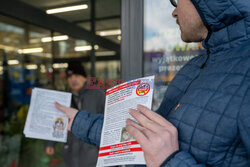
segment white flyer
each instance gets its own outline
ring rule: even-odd
[[[146,164],[145,161],[142,149],[138,142],[126,131],[126,119],[130,118],[130,119],[134,120],[129,113],[129,109],[136,109],[137,105],[140,104],[145,106],[151,109],[152,105],[153,92],[154,82],[154,76],[150,76],[130,81],[116,86],[106,91],[106,97],[104,119],[98,158],[97,167],[108,166],[126,165],[133,164]]]
[[[64,92],[44,89],[38,88],[34,88],[32,91],[31,100],[29,109],[25,124],[24,131],[25,136],[31,138],[41,139],[62,142],[67,142],[67,131],[68,119],[65,114],[58,110],[55,106],[55,101],[65,106],[70,107],[72,94]]]

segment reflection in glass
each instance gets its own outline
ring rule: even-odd
[[[172,16],[172,12],[174,8],[169,1],[163,0],[154,1],[150,0],[145,0],[144,3],[144,61],[144,73],[147,75],[156,75],[156,82],[153,105],[153,109],[156,110],[161,102],[168,84],[174,77],[175,75],[186,63],[188,61],[194,57],[204,52],[204,49],[200,43],[185,43],[181,40],[180,35],[180,31],[175,19]]]

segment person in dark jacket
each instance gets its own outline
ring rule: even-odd
[[[197,42],[202,41],[204,46],[207,50],[207,54],[201,55],[190,60],[178,73],[170,84],[166,92],[162,103],[156,113],[143,106],[138,106],[138,110],[130,110],[130,114],[140,123],[137,124],[131,120],[127,120],[127,131],[141,144],[144,154],[147,166],[154,167],[162,166],[169,167],[203,167],[207,166],[218,167],[250,167],[250,0],[177,0],[179,1],[171,0],[171,3],[176,7],[173,12],[173,16],[180,27],[182,40],[186,42]],[[89,114],[86,110],[79,111],[56,104],[59,109],[67,114],[71,122],[74,121],[70,129],[80,140],[99,146],[102,127],[103,115],[99,114]],[[72,114],[68,113],[73,110]]]
[[[105,95],[104,91],[99,90],[95,89],[86,89],[86,78],[87,76],[81,62],[77,61],[72,61],[68,63],[68,67],[66,71],[68,84],[71,90],[73,95],[71,104],[73,108],[77,108],[79,110],[86,110],[92,113],[98,114],[104,112],[105,99]],[[95,167],[96,165],[98,154],[98,147],[82,142],[78,139],[69,131],[67,141],[62,152],[63,157],[65,162],[68,167]],[[54,146],[55,142],[47,142],[45,150],[48,155],[52,155],[54,152]]]

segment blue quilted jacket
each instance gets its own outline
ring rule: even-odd
[[[157,112],[176,126],[179,133],[179,141],[180,151],[175,154],[166,160],[162,165],[168,167],[202,167],[206,166],[221,167],[250,167],[250,38],[250,0],[191,0],[197,9],[204,23],[207,27],[209,31],[207,39],[203,42],[208,51],[207,55],[201,55],[193,59],[182,68],[170,84],[160,107]],[[86,111],[80,111],[75,119],[72,128],[72,132],[83,141],[97,145],[99,145],[103,119],[103,115],[96,115],[90,114]]]

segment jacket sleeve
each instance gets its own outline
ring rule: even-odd
[[[206,165],[204,164],[198,164],[197,162],[192,155],[187,152],[183,151],[179,151],[175,154],[174,152],[174,155],[167,158],[163,164],[162,163],[161,167],[206,167]]]
[[[245,147],[248,154],[248,158],[250,158],[250,86],[247,90],[241,105],[241,107],[238,118],[238,124],[240,136],[243,143]]]
[[[103,123],[103,114],[92,114],[84,110],[80,111],[79,111],[75,117],[74,121],[73,122],[71,130],[74,135],[81,140],[87,143],[95,145],[99,147],[100,143],[101,134]]]

